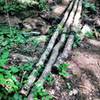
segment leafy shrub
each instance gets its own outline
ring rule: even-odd
[[[49,9],[49,5],[48,7],[46,0],[38,0],[39,4],[39,7],[41,11],[45,11]]]
[[[3,25],[5,26],[1,25],[0,26],[0,48],[7,48],[7,49],[12,47],[10,46],[16,45],[14,44],[24,43],[25,42],[25,38],[22,36],[20,31],[15,28],[12,27],[10,31],[10,29],[9,26]]]
[[[12,0],[6,3],[6,1],[4,0],[0,0],[0,11],[4,13],[8,12],[11,13],[17,13],[26,9],[27,7],[21,4],[15,0]]]
[[[53,98],[53,97],[49,95],[49,94],[45,89],[45,87],[44,89],[42,82],[41,84],[39,83],[34,84],[37,86],[34,86],[32,91],[34,99],[35,100],[52,100]]]
[[[17,95],[16,92],[20,89],[23,82],[23,81],[20,82],[20,80],[17,80],[17,78],[18,77],[20,77],[25,78],[27,74],[22,77],[22,73],[25,71],[29,71],[32,70],[32,64],[28,64],[28,63],[21,66],[7,66],[7,65],[9,58],[9,51],[5,49],[4,49],[1,54],[0,59],[0,87],[1,85],[0,92],[0,100],[25,100],[21,98],[23,97],[20,97],[20,99],[14,99],[12,98],[17,98],[16,95]],[[10,97],[10,94],[13,93],[12,97]],[[17,77],[16,77],[16,74],[17,76]],[[22,80],[24,79],[20,79]]]
[[[83,5],[84,9],[88,9],[92,11],[96,12],[96,7],[94,3],[90,3],[88,0],[84,0]]]
[[[89,38],[93,38],[94,37],[94,33],[92,32],[87,32],[86,31],[85,36]]]
[[[20,13],[18,12],[23,11],[31,7],[34,7],[35,4],[38,8],[39,6],[39,9],[42,11],[44,11],[48,9],[48,4],[47,6],[46,0],[11,0],[7,2],[4,0],[0,0],[0,12],[5,13],[7,12],[11,14]]]
[[[76,34],[74,40],[73,48],[75,48],[79,46],[81,42],[81,39],[79,34]]]
[[[10,92],[17,91],[18,87],[18,82],[15,77],[11,74],[11,72],[5,69],[4,68],[4,67],[7,63],[9,55],[9,52],[6,50],[4,50],[0,58],[0,84],[3,88],[4,87],[5,90],[9,92],[8,93]]]
[[[45,77],[45,80],[47,84],[52,85],[53,85],[54,81],[54,77],[53,79],[51,72],[49,75]]]
[[[69,64],[62,64],[58,66],[59,74],[60,75],[65,78],[68,76],[70,76],[70,74],[68,72],[68,68]]]

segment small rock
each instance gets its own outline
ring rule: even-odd
[[[73,90],[69,92],[69,94],[70,96],[78,94],[78,91],[75,89],[73,89]]]
[[[23,23],[23,25],[26,31],[27,30],[32,30],[32,26],[31,25],[27,23]]]
[[[66,8],[66,6],[62,5],[58,5],[53,7],[52,15],[55,16],[59,16],[63,13]]]
[[[96,23],[99,27],[100,25],[100,18],[97,17],[95,20],[96,20]]]
[[[50,26],[48,25],[44,25],[46,26],[41,27],[41,29],[40,29],[42,33],[42,34],[46,34],[49,30]]]
[[[92,32],[91,27],[90,29],[89,25],[85,24],[87,25],[84,25],[81,31],[82,31],[82,33]]]
[[[53,95],[55,94],[55,90],[54,89],[50,91],[50,94]]]

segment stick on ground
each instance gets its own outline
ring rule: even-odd
[[[57,38],[60,33],[60,32],[64,25],[68,17],[68,15],[69,15],[74,2],[71,2],[71,3],[67,9],[67,10],[64,15],[64,16],[57,28],[50,40],[47,47],[45,51],[42,55],[39,61],[36,65],[37,66],[43,65],[47,57],[50,53],[54,45]]]
[[[44,63],[51,51],[54,46],[55,42],[57,38],[60,33],[62,27],[61,26],[62,24],[63,26],[66,21],[70,12],[74,2],[71,2],[71,3],[68,8],[67,10],[69,11],[66,11],[62,20],[58,26],[56,30],[51,38],[45,51],[42,55],[38,63],[36,64],[37,68],[38,69],[34,69],[28,78],[27,82],[23,87],[21,90],[21,94],[27,95],[30,89],[37,77],[36,74],[37,70],[41,68],[41,65],[44,65]]]
[[[66,60],[70,54],[72,49],[72,45],[74,41],[74,35],[76,32],[75,28],[76,30],[77,28],[75,27],[78,27],[80,16],[81,18],[82,6],[82,0],[80,0],[79,3],[76,14],[74,18],[74,21],[71,28],[72,32],[69,36],[64,48],[63,52],[59,55],[55,64],[53,65],[55,66],[59,66],[59,65],[64,63],[65,60],[66,62]],[[66,22],[66,24],[67,24],[67,23]]]
[[[51,52],[51,56],[42,74],[38,80],[39,81],[40,81],[44,82],[45,80],[44,81],[45,76],[47,76],[51,71],[52,66],[56,60],[57,57],[59,53],[60,48],[63,46],[66,39],[66,38],[65,34],[62,34],[61,37],[60,41],[57,43],[53,49],[52,54]]]

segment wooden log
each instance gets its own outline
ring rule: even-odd
[[[73,5],[73,3],[72,1],[64,15],[63,19],[62,20],[58,26],[56,30],[51,38],[51,40],[50,40],[46,49],[44,53],[42,54],[40,59],[36,66],[38,66],[43,65],[47,57],[50,53],[52,49],[59,34],[65,23],[67,19],[69,14],[70,14],[71,9]]]
[[[44,79],[46,75],[47,76],[51,71],[52,66],[56,60],[57,57],[59,53],[59,51],[61,47],[61,45],[62,47],[66,39],[65,34],[62,34],[61,37],[60,41],[54,46],[56,47],[54,47],[49,60],[48,63],[47,63],[45,68],[42,74],[38,80],[39,82],[42,81],[42,83],[45,81]]]
[[[75,31],[76,32],[77,32],[80,24],[80,20],[82,11],[82,4],[83,0],[80,0],[79,5],[77,9],[76,15],[75,15],[73,23],[71,27],[71,30]]]
[[[60,54],[57,59],[54,65],[55,66],[59,66],[59,65],[64,63],[64,62],[69,56],[71,52],[72,44],[73,44],[74,36],[72,32],[69,36],[64,49],[63,51],[64,52]]]
[[[38,80],[36,86],[37,84],[40,85],[42,84],[42,86],[45,80],[44,78],[48,75],[51,71],[52,66],[56,60],[57,57],[59,53],[59,51],[61,47],[64,43],[66,39],[66,35],[64,33],[63,35],[62,33],[61,38],[58,43],[57,43],[53,49],[51,56],[42,74]],[[33,100],[32,97],[32,92],[31,92],[28,97],[30,98],[27,100]]]
[[[76,0],[76,1],[72,10],[68,18],[68,19],[65,24],[66,24],[66,28],[65,26],[64,29],[65,32],[70,31],[70,27],[73,23],[75,15],[77,11],[78,3],[79,5],[79,0]]]
[[[80,16],[81,18],[82,6],[82,0],[80,0],[79,3],[76,14],[74,18],[74,21],[71,27],[72,32],[71,33],[69,36],[64,48],[63,52],[58,56],[57,60],[54,65],[55,66],[59,66],[59,65],[64,63],[65,60],[66,62],[66,60],[70,54],[72,49],[72,45],[74,41],[74,36],[76,32],[75,28],[76,30],[76,27],[78,27]],[[66,24],[67,24],[67,23],[66,22]],[[69,23],[68,24],[69,26]],[[66,29],[65,28],[65,30],[66,30]]]
[[[61,56],[58,56],[58,58],[55,64],[57,67],[60,63],[61,65],[65,60],[66,59],[67,59],[72,48],[72,46],[74,39],[74,35],[76,31],[74,30],[77,25],[79,22],[79,20],[80,18],[82,5],[80,4],[82,4],[82,0],[80,0],[79,5],[77,9],[79,12],[76,12],[75,18],[74,15],[72,12],[70,15],[72,19],[74,16],[74,20],[73,23],[71,27],[72,32],[71,33],[69,36],[64,49],[63,51],[64,52],[59,55]],[[51,67],[53,64],[55,60],[53,59],[56,58],[57,54],[58,55],[56,51],[56,55],[55,57],[55,52],[52,52],[51,56],[48,62],[44,71],[38,80],[38,83],[39,81],[41,85],[41,82],[44,82],[44,77],[51,71]],[[68,22],[70,21],[67,22],[68,24],[69,27],[71,23],[73,22],[70,22],[70,24]],[[76,7],[73,8],[76,9]],[[65,28],[64,32],[66,30]],[[57,45],[54,47],[55,48]],[[75,13],[75,10],[74,11]]]
[[[68,15],[69,15],[74,2],[71,2],[71,3],[67,9],[67,11],[65,13],[63,18],[57,28],[50,40],[46,49],[40,58],[40,59],[36,65],[38,67],[32,71],[28,78],[27,82],[22,88],[20,92],[22,94],[28,96],[26,95],[30,92],[29,91],[37,77],[36,75],[37,71],[38,70],[42,67],[40,66],[45,64],[44,63],[50,53],[51,53],[52,49],[53,48],[57,38],[60,33],[60,32],[64,25],[68,17]]]

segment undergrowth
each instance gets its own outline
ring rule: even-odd
[[[96,12],[96,6],[93,2],[92,4],[89,0],[84,0],[83,2],[83,6],[84,10],[86,10]]]
[[[26,42],[25,41],[25,40],[24,36],[22,36],[20,31],[13,27],[10,29],[10,27],[6,25],[0,25],[0,48],[9,49],[13,46],[19,44]]]
[[[40,10],[41,11],[45,11],[49,9],[49,5],[48,7],[46,0],[0,0],[0,13],[5,13],[6,15],[7,12],[12,15],[17,14],[22,11],[23,11],[27,10],[31,8],[31,9],[35,7],[34,6]]]

